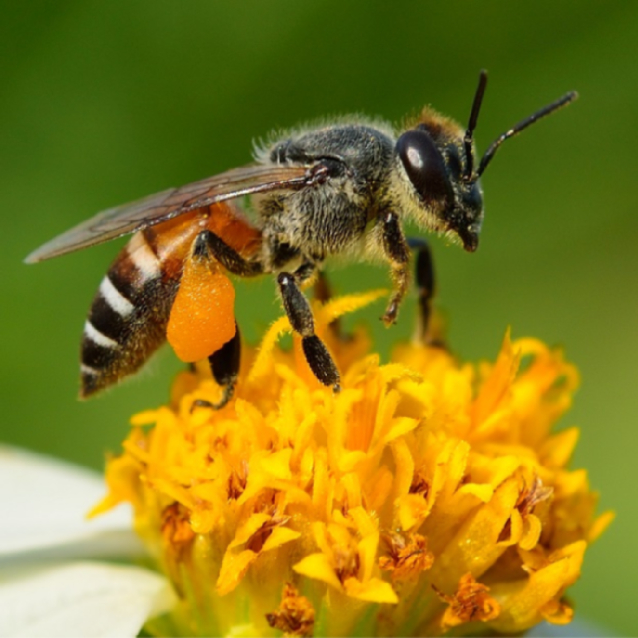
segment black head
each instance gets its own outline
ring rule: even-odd
[[[410,182],[414,188],[423,212],[425,225],[434,230],[453,234],[461,240],[465,249],[471,252],[477,249],[483,216],[483,197],[480,181],[480,177],[502,143],[520,132],[539,119],[576,99],[577,93],[571,92],[549,105],[541,109],[501,135],[491,144],[476,168],[473,134],[477,121],[487,82],[487,71],[481,71],[467,129],[462,133],[460,128],[449,120],[431,111],[426,111],[422,120],[416,127],[403,133],[397,141],[395,149]]]

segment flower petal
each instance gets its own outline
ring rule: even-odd
[[[292,567],[294,571],[309,578],[319,580],[326,583],[339,590],[342,590],[342,586],[327,558],[325,554],[321,553],[317,553],[307,556]]]
[[[216,586],[217,593],[222,597],[234,590],[243,578],[251,564],[256,560],[258,554],[250,550],[246,550],[236,553],[229,550],[224,556]]]
[[[68,565],[57,565],[41,569],[33,568],[14,570],[10,582],[0,585],[0,636],[100,637],[115,636],[136,636],[147,618],[166,612],[174,603],[174,595],[166,579],[150,571],[139,568],[82,562]]]
[[[347,595],[353,598],[364,601],[378,603],[397,604],[399,600],[391,585],[378,578],[372,578],[366,582],[362,582],[354,578],[350,578],[345,581],[344,585]]]
[[[122,507],[94,521],[85,520],[84,515],[103,495],[105,487],[103,478],[87,469],[0,444],[0,501],[5,512],[11,514],[4,519],[7,524],[0,526],[0,557],[15,557],[16,553],[36,550],[40,551],[65,545],[65,552],[70,556],[130,556],[144,553],[143,547],[131,530],[130,507]]]

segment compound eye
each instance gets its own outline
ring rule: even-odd
[[[446,149],[447,153],[448,165],[450,171],[453,179],[460,179],[462,167],[460,158],[458,150],[456,146],[452,145]]]
[[[396,144],[396,151],[400,157],[408,177],[423,200],[430,203],[436,201],[451,203],[453,199],[452,189],[442,155],[427,132],[420,130],[410,130],[401,135]]]

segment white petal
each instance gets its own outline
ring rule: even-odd
[[[0,500],[4,514],[0,520],[0,558],[31,550],[50,548],[65,544],[72,556],[99,555],[128,555],[141,553],[141,546],[131,532],[131,511],[124,506],[90,521],[85,520],[84,516],[104,495],[106,491],[103,478],[97,473],[43,456],[0,445]]]
[[[86,562],[15,571],[0,584],[0,636],[58,637],[115,637],[136,636],[146,619],[167,611],[174,604],[175,598],[166,579],[150,571],[135,567],[127,567]]]

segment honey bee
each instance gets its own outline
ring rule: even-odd
[[[43,245],[26,258],[27,263],[38,262],[133,233],[102,280],[85,322],[81,351],[81,397],[87,397],[137,371],[167,338],[182,360],[193,361],[208,358],[213,376],[223,390],[215,409],[223,407],[232,397],[239,369],[240,338],[233,311],[234,291],[226,275],[252,277],[267,273],[275,273],[284,308],[294,331],[298,333],[310,368],[321,383],[339,390],[340,374],[323,341],[315,334],[312,310],[301,289],[322,270],[327,259],[341,254],[359,260],[383,260],[390,266],[393,288],[383,319],[387,326],[395,322],[409,283],[410,248],[401,224],[409,220],[424,230],[443,233],[471,252],[477,249],[484,212],[480,178],[502,144],[541,118],[576,99],[574,91],[542,108],[496,138],[477,164],[473,136],[488,79],[482,70],[466,128],[428,108],[398,133],[388,124],[352,117],[280,135],[255,151],[254,163],[175,189],[171,189],[103,212]],[[421,273],[416,279],[428,282],[428,273]]]

